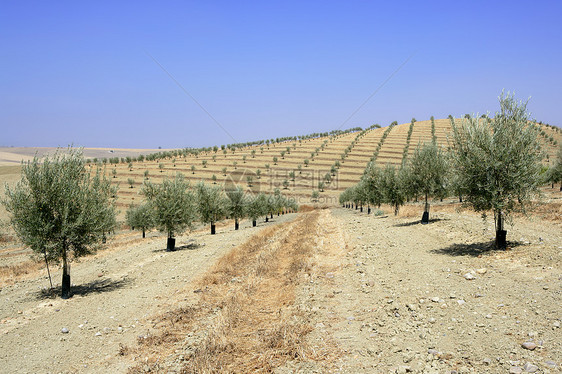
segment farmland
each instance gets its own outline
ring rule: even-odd
[[[334,136],[284,142],[182,156],[105,165],[106,176],[118,187],[117,202],[121,221],[127,208],[144,200],[138,191],[145,180],[157,183],[180,172],[192,183],[238,184],[248,191],[272,193],[276,187],[301,205],[301,212],[276,215],[267,223],[260,219],[256,228],[244,219],[238,232],[229,218],[217,224],[217,235],[210,235],[207,226],[197,224],[192,231],[178,237],[178,251],[165,252],[165,235],[152,230],[144,240],[139,233],[121,225],[97,254],[72,263],[74,297],[63,301],[49,292],[45,264],[29,259],[30,251],[16,242],[8,229],[0,248],[0,356],[6,372],[340,372],[347,373],[370,372],[470,373],[519,371],[557,373],[562,363],[560,333],[560,293],[562,234],[562,191],[544,185],[542,203],[534,205],[529,217],[515,214],[507,252],[493,249],[494,221],[462,208],[455,197],[433,202],[431,224],[420,225],[421,203],[407,203],[395,217],[390,206],[383,205],[377,215],[343,208],[336,203],[339,193],[358,182],[377,147],[376,165],[401,164],[405,150],[412,155],[418,143],[435,141],[445,147],[451,123],[446,119],[397,125]],[[544,165],[555,159],[561,133],[543,125]],[[326,185],[317,203],[310,197],[338,160],[340,164],[332,181]],[[12,185],[19,177],[19,165],[2,166],[2,180]],[[62,270],[50,267],[57,288]]]

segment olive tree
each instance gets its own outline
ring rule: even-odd
[[[244,192],[242,188],[239,186],[232,190],[227,190],[226,193],[228,200],[227,210],[229,217],[235,219],[235,230],[239,230],[239,221],[245,217],[247,208],[247,203]]]
[[[404,204],[405,200],[404,185],[402,182],[403,178],[403,173],[393,165],[387,164],[382,171],[380,181],[381,188],[385,202],[394,207],[394,214],[397,215],[399,211],[400,206]]]
[[[267,198],[262,192],[260,194],[249,199],[249,201],[247,204],[247,213],[248,217],[252,220],[252,226],[255,227],[258,218],[263,215],[267,213],[268,206],[267,205]]]
[[[517,101],[512,94],[502,92],[499,98],[500,110],[493,118],[483,118],[476,116],[465,117],[459,127],[453,122],[453,151],[454,169],[458,176],[458,182],[465,196],[464,204],[470,206],[476,211],[485,213],[491,210],[494,214],[496,233],[496,247],[506,249],[506,236],[507,232],[504,228],[504,219],[510,219],[510,213],[518,211],[524,212],[531,199],[539,193],[542,152],[539,140],[539,131],[536,125],[529,121],[529,114],[526,108],[527,102]]]
[[[13,189],[6,185],[6,196],[2,203],[10,214],[10,221],[16,234],[23,244],[44,257],[46,261],[62,262],[62,278],[61,297],[66,298],[70,297],[70,260],[95,252],[107,233],[113,230],[116,222],[113,198],[115,191],[100,170],[92,176],[86,169],[82,150],[70,148],[64,153],[59,150],[53,155],[41,160],[36,156],[32,161],[22,165],[22,178]]]
[[[211,233],[213,236],[216,232],[215,224],[225,216],[226,205],[223,191],[221,186],[210,186],[206,185],[202,182],[200,182],[196,185],[197,201],[197,207],[201,222],[206,224],[209,223],[211,228]]]
[[[126,214],[126,221],[133,231],[136,227],[137,228],[142,230],[142,238],[145,238],[145,232],[155,226],[154,217],[154,213],[152,207],[147,203],[143,203],[142,205],[136,206],[131,205]]]
[[[168,236],[167,243],[167,250],[172,252],[175,248],[175,235],[183,232],[189,228],[190,230],[197,216],[195,204],[195,197],[189,188],[189,184],[180,172],[174,179],[165,178],[160,186],[147,181],[142,187],[141,192],[147,199],[154,212],[154,219],[156,227],[162,232],[166,232]]]
[[[442,197],[445,193],[446,179],[448,168],[446,157],[440,148],[434,143],[429,144],[418,145],[412,157],[409,162],[409,176],[408,181],[412,190],[415,195],[422,194],[425,198],[424,212],[422,218],[422,223],[429,223],[429,207],[428,198],[437,196]]]
[[[561,142],[557,155],[557,159],[554,164],[551,168],[549,168],[547,176],[547,181],[553,183],[553,184],[559,182],[560,184],[560,191],[562,191],[562,144]]]

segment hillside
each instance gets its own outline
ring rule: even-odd
[[[275,188],[280,188],[285,195],[295,198],[298,204],[310,204],[312,191],[318,190],[318,182],[322,181],[336,163],[340,163],[331,183],[326,183],[319,200],[321,204],[336,205],[339,193],[349,187],[357,183],[385,133],[387,137],[381,145],[375,162],[380,165],[401,163],[406,145],[409,144],[407,154],[412,155],[418,143],[431,142],[434,131],[436,142],[440,145],[446,147],[451,127],[449,119],[436,119],[433,132],[431,120],[415,121],[408,144],[409,122],[391,127],[375,128],[361,132],[354,132],[336,136],[315,138],[301,141],[290,141],[246,147],[235,150],[221,150],[204,152],[199,154],[153,161],[132,162],[132,169],[125,163],[106,166],[106,173],[119,188],[118,195],[118,205],[122,211],[143,198],[139,194],[147,170],[149,180],[158,183],[165,177],[172,177],[179,171],[194,184],[202,180],[208,183],[236,184],[245,187],[248,191],[272,193]],[[541,136],[548,158],[545,163],[556,157],[557,146],[554,142],[562,142],[562,133],[548,126],[540,125],[544,135]],[[134,181],[131,189],[128,182],[129,178]],[[347,157],[342,158],[347,148]],[[248,176],[253,180],[248,184]],[[284,181],[288,182],[287,186],[282,185]],[[305,163],[306,158],[309,162],[308,167]],[[273,157],[277,157],[276,164]]]

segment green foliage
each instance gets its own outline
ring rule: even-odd
[[[462,192],[466,197],[465,204],[471,206],[474,210],[483,212],[493,210],[496,221],[496,230],[503,230],[503,214],[507,216],[514,211],[524,211],[533,196],[539,193],[540,176],[542,154],[537,126],[529,122],[529,115],[526,109],[527,102],[516,101],[512,95],[503,93],[500,97],[500,111],[491,119],[485,119],[466,117],[460,127],[453,122],[453,151],[454,169],[457,173]]]
[[[406,197],[403,186],[403,173],[393,165],[387,164],[381,174],[380,185],[383,195],[384,202],[389,204],[394,207],[394,212],[397,216],[400,206],[404,204]]]
[[[554,164],[547,172],[547,176],[546,178],[547,182],[556,183],[558,182],[561,183],[561,191],[562,189],[562,143],[559,147],[557,155],[557,159]]]
[[[152,208],[147,202],[138,206],[131,205],[126,214],[126,219],[127,225],[133,228],[137,228],[143,230],[143,238],[145,231],[155,227],[154,213]]]
[[[409,186],[414,195],[421,194],[425,196],[426,208],[427,206],[428,197],[444,197],[446,193],[446,179],[448,171],[447,159],[440,148],[432,143],[428,144],[418,145],[412,158],[408,166],[410,168],[407,180],[405,181]]]
[[[48,260],[63,261],[63,281],[65,275],[69,277],[68,264],[70,253],[76,258],[95,252],[104,235],[113,229],[116,223],[113,197],[116,192],[100,170],[93,177],[86,169],[82,151],[70,148],[64,153],[59,150],[53,155],[41,160],[36,156],[32,161],[22,165],[22,178],[13,189],[6,185],[6,197],[2,202],[10,216],[10,221],[16,234],[23,244],[30,247],[34,252],[41,254]],[[63,298],[67,295],[63,286]]]
[[[149,170],[145,170],[144,173],[144,177],[147,181],[149,178]]]
[[[317,190],[313,190],[315,191],[312,191],[311,197],[312,201],[318,201],[319,196],[319,192]]]
[[[228,202],[226,208],[229,217],[233,218],[237,221],[244,218],[247,213],[247,200],[245,196],[244,192],[242,188],[238,186],[236,189],[226,191]]]
[[[189,184],[180,173],[173,179],[165,178],[161,185],[146,182],[142,188],[141,193],[146,196],[147,200],[154,212],[155,225],[159,230],[167,233],[169,238],[173,238],[175,234],[180,234],[191,227],[197,217],[194,194],[189,189]]]
[[[247,207],[247,213],[249,218],[253,221],[257,220],[259,217],[264,215],[268,213],[268,205],[267,198],[264,193],[260,193],[260,194],[249,199]]]
[[[206,186],[203,182],[199,182],[196,186],[197,202],[197,208],[201,222],[213,224],[224,218],[226,211],[226,201],[221,186]]]
[[[134,180],[133,178],[128,178],[127,183],[129,184],[129,188],[131,188],[131,190],[134,186],[135,181]]]

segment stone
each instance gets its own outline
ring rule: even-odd
[[[559,321],[555,321],[553,324],[554,328],[560,328],[560,323]]]
[[[69,329],[65,327],[64,326],[61,330],[61,333],[65,334],[69,333]]]
[[[533,342],[525,342],[521,344],[524,349],[530,350],[533,350],[538,346]]]
[[[482,361],[484,365],[490,365],[491,363],[491,359],[489,358],[484,358]]]
[[[539,370],[538,366],[535,365],[528,362],[523,366],[523,369],[525,372],[534,373]]]
[[[467,273],[462,276],[467,280],[473,280],[477,278],[473,275],[474,274],[469,273]]]
[[[523,372],[522,368],[517,366],[514,366],[510,367],[509,373],[512,374],[518,374]]]
[[[477,268],[476,273],[480,274],[484,274],[488,271],[487,270],[486,268],[480,268],[482,269],[478,269]]]
[[[102,333],[98,331],[98,332],[95,333],[95,336],[101,336],[102,334]]]
[[[554,361],[550,360],[546,360],[544,363],[544,365],[548,367],[553,369],[557,367],[556,363]]]
[[[440,298],[438,297],[432,297],[431,300],[433,302],[439,302]]]

